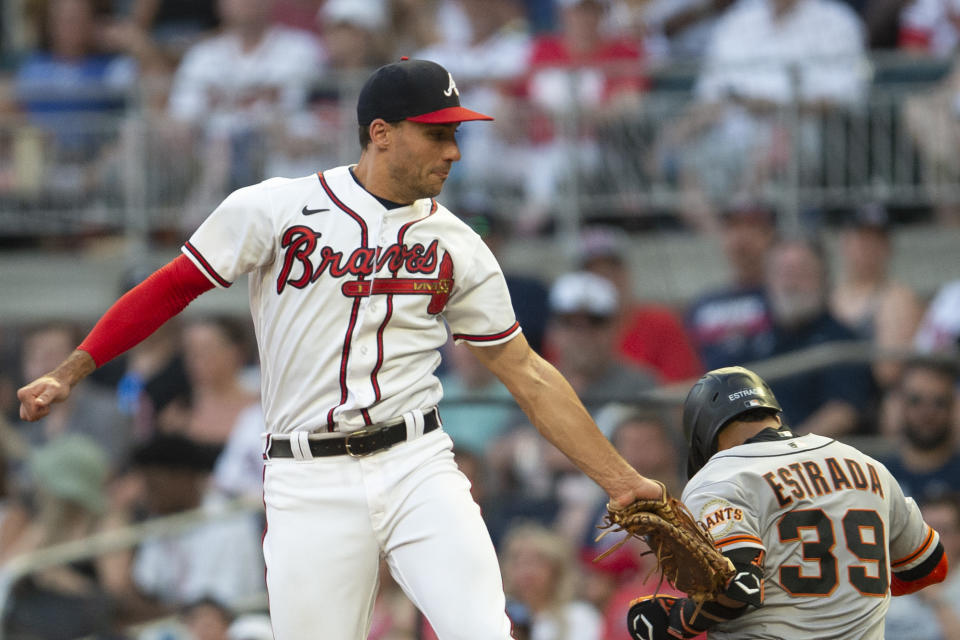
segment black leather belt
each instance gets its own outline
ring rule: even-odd
[[[391,447],[407,439],[407,428],[405,422],[401,420],[381,426],[370,426],[347,434],[341,438],[312,438],[307,441],[312,457],[323,457],[341,455],[356,457],[366,456]],[[271,438],[264,458],[292,458],[291,439],[285,438]],[[424,434],[435,430],[440,426],[439,411],[435,408],[424,414]]]

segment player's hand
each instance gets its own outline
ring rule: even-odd
[[[65,400],[69,395],[71,389],[69,385],[62,382],[50,375],[44,375],[18,390],[17,395],[20,402],[20,418],[26,421],[35,421],[44,417],[49,413],[52,404]]]
[[[666,498],[664,486],[650,479],[639,476],[639,482],[629,490],[625,492],[616,494],[610,494],[610,505],[616,508],[622,508],[627,506],[638,500],[658,500]]]
[[[627,625],[629,633],[634,640],[674,640],[679,637],[670,633],[670,613],[677,601],[677,597],[663,595],[641,597],[631,602],[627,617]]]

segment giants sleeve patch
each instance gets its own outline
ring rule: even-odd
[[[712,534],[715,539],[726,534],[738,522],[742,522],[744,515],[742,509],[720,498],[715,498],[705,503],[699,512],[698,525],[704,530]]]

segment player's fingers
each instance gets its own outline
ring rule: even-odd
[[[21,419],[28,421],[35,421],[45,416],[49,413],[51,404],[55,401],[57,394],[57,389],[50,386],[41,386],[29,385],[18,390],[18,398],[21,402],[20,413]]]
[[[39,404],[29,401],[21,403],[20,412],[21,419],[32,422],[37,420],[45,416],[49,413],[50,409],[49,405]]]

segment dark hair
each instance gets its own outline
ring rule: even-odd
[[[960,375],[960,368],[955,358],[943,357],[939,357],[932,355],[921,355],[910,357],[904,362],[898,382],[899,387],[909,374],[914,371],[920,370],[929,372],[949,380],[952,384],[956,384]]]
[[[763,422],[772,417],[776,417],[780,412],[774,409],[761,407],[759,408],[751,409],[740,414],[731,419],[727,424],[734,421],[753,423],[756,422]]]
[[[53,44],[49,23],[52,13],[55,9],[53,0],[45,0],[41,2],[27,2],[24,11],[27,18],[33,26],[39,41],[40,49],[44,51],[51,51]],[[112,3],[108,0],[85,0],[91,11],[91,15],[94,21],[111,17]]]
[[[960,525],[960,492],[945,490],[944,491],[929,493],[919,497],[918,501],[921,508],[945,506],[952,510],[956,522]]]
[[[181,613],[186,616],[194,613],[198,610],[205,607],[215,609],[226,623],[230,623],[235,619],[235,615],[232,609],[216,598],[209,595],[205,595],[183,605],[181,609]]]
[[[215,327],[223,336],[229,344],[241,350],[246,358],[251,348],[251,329],[248,322],[239,318],[227,315],[200,316],[190,321],[192,325],[209,325]]]
[[[132,452],[130,461],[133,468],[141,468],[148,467],[208,473],[212,471],[221,451],[222,447],[197,441],[179,434],[156,433],[147,441],[136,447]]]
[[[61,333],[66,335],[73,346],[79,343],[83,337],[80,328],[77,324],[66,321],[56,320],[49,321],[44,321],[28,326],[24,329],[22,340],[25,341],[47,333]]]

